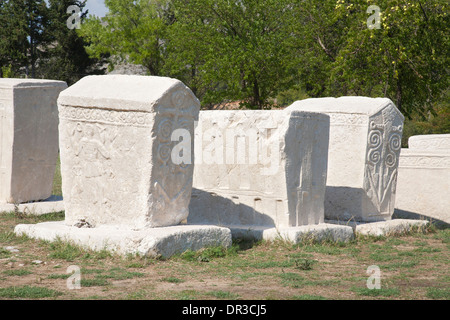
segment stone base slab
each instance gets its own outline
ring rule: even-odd
[[[428,226],[429,221],[423,220],[401,219],[396,219],[392,220],[368,223],[362,222],[350,221],[327,220],[322,224],[296,227],[284,228],[241,226],[225,226],[231,230],[233,238],[253,240],[265,240],[272,241],[278,239],[285,240],[297,244],[303,241],[313,240],[318,242],[323,241],[346,242],[352,240],[357,235],[388,236],[393,236],[411,231],[415,228],[422,230]]]
[[[120,254],[138,254],[144,256],[167,258],[175,254],[181,253],[187,250],[195,251],[205,247],[218,246],[230,247],[232,242],[230,229],[215,226],[195,225],[181,225],[168,227],[154,228],[150,228],[139,230],[133,230],[117,226],[101,226],[94,228],[80,228],[66,225],[64,221],[48,222],[31,225],[27,224],[16,225],[15,232],[18,235],[26,235],[32,238],[50,241],[54,241],[59,239],[73,243],[82,247],[97,251],[106,250]]]
[[[233,226],[227,226],[231,231],[233,238],[237,238],[253,240],[262,240],[273,241],[278,239],[291,242],[295,244],[301,243],[303,241],[315,241],[319,242],[323,241],[346,242],[354,238],[353,228],[347,226],[322,223],[322,224],[293,227],[278,228],[270,227]]]
[[[412,231],[414,228],[423,229],[429,224],[429,221],[423,220],[396,219],[395,220],[362,224],[355,225],[355,234],[370,236],[389,236],[406,233]]]
[[[22,213],[26,214],[35,215],[41,215],[50,213],[63,211],[65,210],[64,206],[64,202],[61,197],[53,196],[43,201],[18,204],[17,207],[13,204],[7,203],[0,203],[0,212],[12,212],[17,210]]]

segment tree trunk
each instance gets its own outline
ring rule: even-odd
[[[261,100],[259,87],[258,82],[255,76],[253,83],[253,92],[252,103],[253,105],[258,107],[261,108],[262,106]]]
[[[396,102],[396,105],[398,109],[399,109],[402,114],[407,114],[409,113],[405,111],[407,110],[403,110],[402,101],[402,88],[400,79],[398,79],[397,82]]]

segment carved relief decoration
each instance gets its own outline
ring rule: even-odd
[[[415,155],[400,156],[400,161],[399,166],[402,167],[409,168],[407,167],[414,168],[432,168],[439,169],[450,168],[450,155],[419,155],[417,154]]]
[[[152,209],[154,220],[159,221],[158,215],[165,220],[170,214],[174,220],[179,220],[179,217],[185,215],[184,219],[187,218],[187,204],[191,196],[192,186],[193,159],[188,163],[175,164],[172,160],[172,149],[182,141],[172,141],[172,133],[178,129],[186,129],[192,138],[194,123],[192,111],[187,112],[178,106],[186,105],[187,95],[183,92],[176,91],[172,96],[172,104],[175,108],[166,107],[162,105],[156,107],[157,115],[155,120],[156,138],[153,149],[156,153],[152,171],[152,181],[154,181],[151,192],[149,196],[149,203]],[[191,141],[191,150],[193,150],[193,141]]]
[[[401,146],[401,142],[403,126],[403,122],[400,118],[394,106],[390,105],[370,119],[366,160],[364,184],[364,188],[368,196],[377,210],[379,214],[392,214],[393,206],[392,204],[396,186],[398,165]]]

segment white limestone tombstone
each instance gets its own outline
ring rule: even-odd
[[[193,166],[192,162],[178,165],[171,160],[171,152],[178,140],[172,142],[172,133],[178,129],[186,129],[193,137],[194,123],[198,116],[200,103],[188,87],[176,79],[157,77],[110,75],[108,76],[88,76],[62,92],[58,100],[60,119],[59,131],[60,135],[62,188],[66,211],[66,224],[73,225],[79,223],[86,223],[92,226],[105,225],[125,225],[135,228],[161,227],[179,224],[187,218],[189,200],[191,195]]]
[[[409,137],[408,142],[408,148],[412,150],[424,151],[428,150],[436,152],[440,152],[449,153],[450,151],[450,134],[430,134],[428,135],[418,135]]]
[[[318,113],[304,112],[238,110],[240,111],[201,111],[198,124],[195,130],[195,162],[193,192],[190,207],[189,223],[207,223],[230,226],[246,226],[252,228],[257,226],[274,227],[280,228],[319,224],[324,221],[324,199],[327,164],[329,124],[329,117]]]
[[[196,250],[212,246],[231,247],[231,234],[229,229],[216,226],[188,225],[184,223],[189,213],[188,208],[192,187],[193,164],[191,151],[193,146],[194,122],[198,116],[200,103],[191,91],[181,82],[175,79],[156,77],[116,75],[86,77],[62,92],[58,100],[62,186],[66,217],[65,221],[47,222],[35,224],[20,224],[15,227],[16,234],[49,241],[62,240],[93,250],[107,250],[122,254],[136,254],[155,257],[166,257],[189,250]]]
[[[401,149],[399,168],[399,173],[397,186],[396,207],[398,214],[407,217],[413,217],[422,216],[447,223],[450,223],[450,134],[442,134],[438,135],[425,135],[413,136],[409,138],[408,143],[409,148]]]
[[[330,116],[330,134],[328,163],[327,186],[325,201],[325,219],[346,220],[351,219],[368,222],[390,220],[394,210],[394,206],[399,157],[404,117],[395,106],[392,101],[386,98],[346,97],[339,98],[320,98],[297,101],[286,109],[291,110],[319,112]]]
[[[0,203],[22,203],[46,199],[50,197],[52,192],[53,180],[58,154],[58,117],[57,100],[59,93],[67,87],[66,83],[61,81],[32,79],[23,79],[1,78],[0,83]]]

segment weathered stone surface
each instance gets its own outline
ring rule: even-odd
[[[0,204],[0,212],[12,212],[17,211],[24,214],[35,215],[41,215],[51,213],[65,211],[64,204],[62,197],[52,196],[43,201],[40,201],[21,204],[10,204],[8,203]]]
[[[408,148],[412,150],[420,150],[424,151],[427,150],[437,152],[443,152],[450,153],[450,134],[431,134],[429,135],[418,135],[409,137],[408,142]]]
[[[287,227],[322,223],[324,218],[323,209],[327,163],[329,120],[329,116],[307,112],[268,111],[201,111],[195,133],[195,152],[194,187],[190,207],[189,223],[204,223],[229,226],[234,225]]]
[[[415,228],[423,230],[430,222],[423,220],[396,219],[394,220],[369,223],[364,224],[360,224],[355,227],[355,233],[361,235],[384,236],[391,236],[406,233],[411,231]]]
[[[33,225],[17,225],[14,232],[18,235],[26,235],[32,238],[53,241],[59,239],[96,251],[105,250],[115,252],[122,255],[131,254],[138,254],[142,256],[159,257],[163,257],[167,258],[175,254],[181,253],[187,250],[198,250],[205,247],[218,246],[231,247],[231,234],[229,229],[215,226],[197,226],[183,225],[160,228],[150,228],[139,230],[133,230],[119,226],[105,225],[99,226],[95,228],[77,228],[72,226],[68,226],[63,222],[46,222]]]
[[[58,153],[58,119],[57,98],[60,92],[67,87],[66,83],[61,81],[30,79],[11,79],[1,78],[0,83],[0,203],[21,203],[46,199],[51,196],[54,175]]]
[[[172,135],[176,130],[181,129],[193,136],[194,132],[194,122],[198,116],[200,104],[190,89],[176,79],[157,77],[111,75],[86,77],[62,92],[58,100],[60,119],[59,131],[60,135],[62,188],[66,211],[66,222],[69,226],[84,220],[92,226],[109,225],[119,225],[137,228],[159,227],[177,225],[188,217],[188,206],[191,194],[193,166],[192,162],[176,164],[172,161],[171,152],[179,142],[178,138],[172,140]],[[193,140],[189,145],[193,149]]]
[[[325,217],[328,219],[347,220],[352,218],[361,221],[370,221],[389,220],[394,212],[395,191],[397,176],[398,161],[401,145],[401,141],[404,117],[390,100],[385,98],[343,97],[339,98],[330,98],[308,99],[296,102],[286,109],[324,113],[330,116],[330,133],[328,163],[327,186],[325,198]]]
[[[285,228],[278,229],[274,228],[264,230],[262,239],[271,241],[279,239],[291,242],[295,244],[312,241],[313,242],[333,241],[334,242],[347,242],[353,239],[354,237],[353,229],[348,226],[329,224],[324,223],[316,225],[304,226]]]
[[[409,138],[409,149],[401,149],[397,187],[396,208],[404,216],[422,216],[450,224],[450,135],[431,135],[429,136],[413,136]]]

